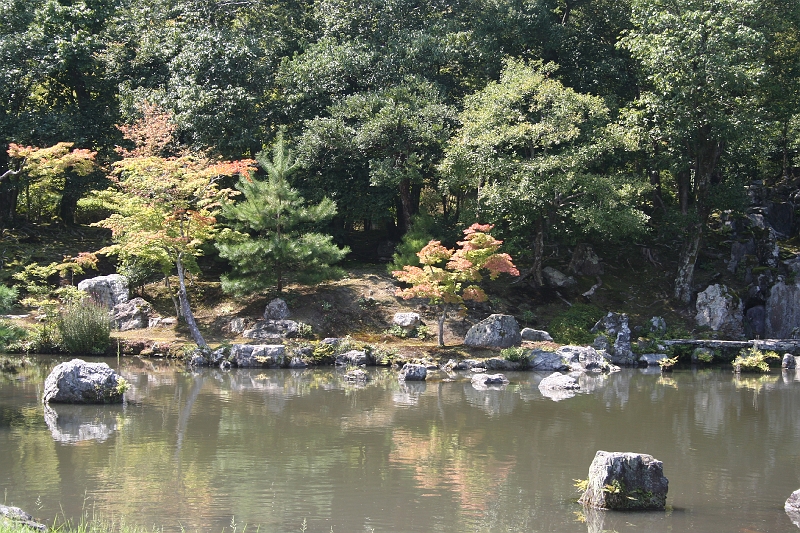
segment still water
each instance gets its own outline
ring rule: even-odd
[[[211,531],[316,532],[569,532],[632,531],[771,532],[798,531],[783,511],[784,500],[800,486],[800,374],[789,373],[737,378],[726,369],[684,369],[667,376],[635,369],[581,381],[587,392],[558,401],[543,396],[536,385],[545,376],[533,373],[506,373],[512,384],[500,389],[476,390],[464,376],[402,385],[390,369],[369,369],[372,380],[366,385],[347,384],[339,370],[207,370],[192,372],[165,362],[135,359],[107,360],[132,383],[125,405],[94,407],[56,405],[45,409],[40,402],[45,376],[60,359],[41,358],[18,374],[0,374],[0,497],[49,523],[90,512],[109,520],[169,531]],[[662,460],[669,481],[668,512],[633,513],[583,512],[573,480],[585,478],[596,450],[644,452]]]

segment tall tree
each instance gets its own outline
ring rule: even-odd
[[[755,90],[764,71],[763,54],[764,37],[758,30],[762,2],[755,0],[634,0],[632,16],[633,28],[621,43],[640,63],[646,86],[636,105],[650,122],[645,129],[650,144],[665,152],[671,174],[675,176],[686,237],[681,247],[673,294],[677,300],[688,303],[693,295],[694,269],[706,224],[714,208],[715,193],[736,182],[727,179],[721,172],[721,162],[731,155],[731,147],[755,125]]]
[[[267,172],[269,179],[262,181],[248,177],[240,179],[237,188],[244,197],[243,201],[223,204],[222,215],[233,224],[235,231],[223,231],[216,243],[220,256],[229,260],[233,268],[229,274],[222,276],[222,290],[239,295],[250,295],[275,287],[280,294],[288,280],[311,283],[334,277],[341,271],[332,265],[343,259],[350,249],[337,247],[330,236],[314,231],[313,227],[333,217],[336,212],[336,204],[327,198],[315,205],[307,205],[296,189],[289,185],[287,178],[299,167],[285,143],[284,138],[280,133],[274,146],[271,159],[263,152],[258,155],[257,160]]]
[[[460,116],[462,127],[450,142],[441,168],[446,187],[477,190],[479,216],[503,225],[518,247],[533,250],[533,276],[536,283],[541,285],[545,235],[547,231],[565,236],[594,233],[606,238],[618,238],[641,231],[646,218],[636,206],[637,197],[642,187],[636,180],[608,170],[606,156],[622,143],[617,132],[609,126],[608,111],[600,98],[580,93],[565,87],[551,76],[556,66],[531,64],[517,60],[508,60],[499,80],[465,99],[464,109]]]

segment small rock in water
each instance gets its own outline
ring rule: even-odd
[[[403,381],[425,381],[427,374],[427,369],[425,365],[412,363],[406,363],[399,372],[399,379]]]
[[[800,489],[799,489],[792,493],[785,503],[785,511],[789,517],[796,526],[800,527]]]
[[[663,474],[663,463],[647,454],[612,452],[598,451],[590,466],[587,487],[579,502],[590,507],[617,510],[665,510],[668,487],[668,480]]]

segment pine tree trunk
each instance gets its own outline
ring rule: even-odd
[[[538,218],[536,224],[536,231],[534,239],[534,258],[532,270],[535,286],[539,287],[543,285],[542,267],[544,251],[544,219]]]
[[[181,260],[182,254],[179,253],[176,262],[179,281],[179,289],[178,294],[182,312],[185,319],[191,335],[195,343],[202,349],[207,349],[208,347],[197,325],[190,306],[186,289],[185,279],[185,275]]]
[[[447,311],[445,306],[443,306],[441,314],[438,320],[438,346],[443,347],[444,345],[444,325]]]

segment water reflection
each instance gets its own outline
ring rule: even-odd
[[[0,462],[0,489],[8,489],[8,502],[33,510],[42,501],[41,518],[53,517],[61,511],[77,517],[88,501],[99,513],[149,528],[155,523],[165,531],[230,529],[231,520],[267,531],[298,531],[305,518],[308,531],[360,531],[425,532],[498,531],[530,532],[617,531],[782,531],[792,524],[780,507],[788,494],[797,489],[800,389],[794,373],[736,377],[728,370],[677,370],[668,376],[633,371],[578,376],[582,391],[567,401],[553,402],[537,390],[543,374],[508,372],[508,386],[478,391],[463,372],[432,382],[400,382],[392,370],[368,369],[371,378],[364,386],[353,386],[340,370],[204,370],[188,373],[183,367],[138,360],[121,360],[119,371],[131,384],[126,407],[57,406],[45,412],[40,402],[41,382],[57,360],[44,361],[24,379],[0,380],[0,446],[6,460]],[[669,505],[686,512],[621,514],[582,512],[572,480],[584,478],[596,450],[647,452],[662,460],[670,485]]]

